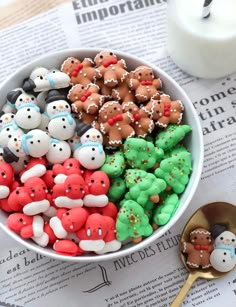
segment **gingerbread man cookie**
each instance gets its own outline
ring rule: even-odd
[[[92,59],[88,58],[85,58],[82,62],[78,59],[74,57],[69,57],[62,63],[61,67],[61,71],[65,73],[69,76],[71,80],[71,84],[81,84],[86,85],[94,81],[95,81],[98,76],[98,71],[94,68]]]
[[[94,60],[99,72],[99,77],[103,77],[104,81],[104,84],[109,87],[113,87],[117,85],[123,81],[128,73],[126,70],[126,64],[124,60],[118,60],[116,55],[111,52],[104,51],[97,54]]]
[[[209,268],[211,266],[210,259],[210,255],[213,249],[213,245],[211,243],[212,239],[211,238],[211,233],[206,229],[202,227],[199,227],[190,232],[189,242],[183,241],[180,246],[181,252],[188,255],[187,260],[187,264],[190,268],[195,269],[201,267],[199,268],[205,269]]]
[[[101,106],[102,106],[105,100],[104,96],[99,94],[99,86],[91,83],[86,86],[79,84],[74,85],[70,90],[67,96],[68,99],[73,103],[71,107],[74,112],[77,113],[82,110],[86,112],[88,114],[96,114]]]
[[[134,129],[135,133],[136,136],[144,138],[145,137],[153,131],[154,127],[154,123],[152,119],[150,119],[147,112],[143,111],[143,109],[138,107],[134,102],[131,101],[126,103],[124,101],[122,105],[123,112],[129,112],[133,115],[134,121],[132,125]]]
[[[139,102],[144,102],[153,99],[159,98],[159,92],[158,90],[162,88],[162,83],[160,79],[155,79],[155,77],[153,71],[150,67],[142,65],[143,66],[139,66],[134,70],[133,75],[129,82],[129,87],[135,91],[135,96]]]
[[[183,112],[184,108],[182,102],[179,100],[173,101],[171,100],[169,95],[168,95],[162,94],[164,95],[161,95],[159,100],[154,99],[149,102],[148,103],[144,108],[144,112],[145,110],[150,116],[153,120],[157,126],[166,128],[169,123],[176,124],[180,124],[181,120],[182,120]]]
[[[117,147],[122,144],[122,140],[134,136],[135,132],[131,125],[133,121],[133,117],[130,112],[122,113],[122,108],[118,101],[110,101],[105,103],[102,107],[99,112],[99,116],[98,120],[100,123],[100,130],[104,135],[108,135],[109,139],[108,143],[112,146]]]

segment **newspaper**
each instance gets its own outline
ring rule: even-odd
[[[36,307],[40,306],[63,307],[103,306],[108,307],[149,307],[153,306],[166,307],[171,303],[186,279],[188,274],[178,255],[178,247],[181,232],[187,220],[197,208],[209,202],[220,201],[235,203],[236,193],[235,157],[236,153],[236,74],[217,80],[205,80],[197,79],[182,72],[171,60],[166,49],[166,0],[82,0],[63,4],[24,21],[20,18],[18,23],[5,28],[0,32],[1,81],[23,64],[47,52],[69,48],[91,47],[122,50],[131,53],[160,66],[181,84],[192,100],[202,124],[205,147],[205,158],[201,181],[191,204],[178,222],[158,240],[144,249],[113,261],[88,264],[57,261],[35,253],[18,244],[1,232],[0,237],[1,246],[0,255],[0,306],[17,306]],[[198,280],[192,287],[183,303],[187,307],[201,306],[232,307],[236,305],[236,273],[233,271],[222,278],[210,281]]]

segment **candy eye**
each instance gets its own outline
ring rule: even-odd
[[[68,212],[67,211],[65,215],[68,216],[71,214]]]
[[[103,55],[100,55],[101,60],[103,57]]]
[[[87,138],[89,138],[89,135],[86,135]]]
[[[56,147],[56,144],[53,144],[53,147]]]
[[[81,86],[81,89],[84,89],[84,86]]]
[[[31,189],[32,193],[34,193],[36,191],[33,189]]]
[[[68,190],[71,190],[71,186],[68,186]]]
[[[69,166],[72,167],[74,165],[71,163],[69,163]]]
[[[110,53],[111,57],[113,54],[111,51]]]
[[[220,237],[220,240],[223,240],[223,237]]]
[[[196,240],[197,238],[195,235],[194,239]]]
[[[150,75],[152,75],[152,72],[150,72]]]
[[[92,178],[91,182],[94,183],[94,180]]]
[[[71,63],[74,64],[74,60],[71,60]]]
[[[139,73],[139,76],[142,76],[142,73]]]
[[[235,239],[232,239],[232,242],[235,242]]]
[[[5,176],[5,172],[2,172],[1,175],[4,176]]]
[[[100,135],[97,135],[97,138],[100,138]]]
[[[104,184],[104,180],[101,180],[101,183]]]
[[[53,106],[53,109],[56,109],[56,106]]]
[[[14,115],[11,115],[11,118],[14,118]]]
[[[114,106],[114,110],[117,110],[116,106],[115,108]]]
[[[43,77],[42,76],[38,77],[42,80],[43,80]]]
[[[20,217],[19,222],[23,222],[23,219],[21,218]]]
[[[209,238],[211,237],[206,237],[207,240],[211,239]]]

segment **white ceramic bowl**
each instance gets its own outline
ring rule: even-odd
[[[142,64],[149,66],[153,69],[156,77],[160,77],[163,82],[164,92],[170,95],[172,100],[179,99],[183,102],[185,109],[183,118],[183,122],[189,124],[192,128],[192,132],[187,135],[185,139],[185,143],[192,154],[192,161],[193,167],[189,182],[184,192],[180,198],[180,204],[176,212],[170,221],[165,225],[156,230],[152,235],[136,245],[130,244],[123,246],[121,250],[109,254],[89,256],[71,257],[56,254],[51,248],[42,248],[30,240],[24,240],[18,235],[9,230],[6,225],[7,215],[5,212],[0,210],[0,227],[11,237],[24,246],[36,252],[46,256],[65,261],[82,262],[91,262],[109,260],[129,254],[141,249],[155,241],[173,226],[184,212],[189,204],[195,192],[199,182],[201,174],[203,162],[203,152],[204,152],[202,132],[198,116],[189,98],[180,86],[165,72],[152,64],[147,62],[132,55],[114,50],[110,50],[120,58],[125,59],[129,70],[131,70]],[[28,77],[33,69],[38,66],[44,66],[48,68],[60,68],[60,64],[68,57],[73,56],[82,59],[85,57],[95,58],[93,57],[102,50],[90,49],[69,49],[49,54],[48,54],[24,66],[3,82],[0,88],[0,109],[6,101],[5,97],[10,90],[22,86],[23,79]]]

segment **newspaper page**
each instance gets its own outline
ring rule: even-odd
[[[235,107],[236,103],[236,74],[217,80],[204,80],[193,78],[177,68],[168,55],[166,48],[166,2],[161,0],[117,0],[83,0],[62,5],[17,25],[5,29],[0,32],[0,52],[2,67],[0,77],[1,81],[18,67],[42,54],[55,50],[77,47],[111,48],[131,53],[160,66],[181,84],[191,99],[201,121],[205,145],[205,158],[202,178],[193,200],[180,221],[158,240],[144,249],[113,261],[89,264],[57,261],[35,253],[18,244],[1,232],[0,237],[1,246],[0,255],[0,306],[27,306],[31,307],[44,306],[71,307],[84,306],[125,307],[150,306],[168,307],[186,280],[188,273],[179,259],[178,250],[180,235],[187,220],[197,208],[209,202],[220,201],[235,203],[236,195],[235,155],[236,147],[235,125],[236,121]],[[234,270],[222,278],[208,281],[199,279],[192,287],[182,305],[192,307],[198,306],[205,307],[213,305],[217,307],[225,306],[232,307],[236,305],[236,275]],[[21,43],[28,37],[25,46]]]

